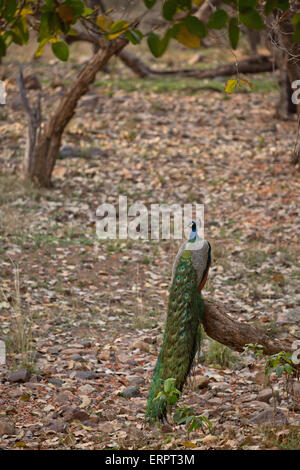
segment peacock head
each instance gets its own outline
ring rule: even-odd
[[[196,232],[197,230],[197,226],[195,221],[191,221],[188,225],[192,230],[192,232]]]

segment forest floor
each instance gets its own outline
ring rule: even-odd
[[[276,73],[249,77],[255,88],[250,92],[240,91],[232,95],[200,89],[207,82],[172,78],[147,80],[137,79],[114,58],[109,73],[98,74],[97,81],[79,104],[76,114],[65,132],[61,153],[54,172],[52,189],[37,189],[19,179],[26,132],[26,120],[19,100],[15,79],[17,67],[6,59],[0,72],[6,75],[7,105],[0,108],[1,175],[0,218],[1,291],[0,296],[0,338],[6,342],[7,364],[0,366],[0,449],[300,449],[300,382],[270,376],[276,400],[275,415],[271,387],[264,373],[265,357],[257,358],[251,353],[237,354],[205,336],[200,358],[178,404],[194,407],[195,414],[207,417],[212,424],[212,433],[195,430],[188,435],[185,426],[153,426],[145,422],[146,397],[162,338],[172,265],[180,240],[98,240],[95,234],[96,208],[105,201],[118,206],[119,195],[127,196],[129,206],[134,203],[205,203],[205,236],[212,244],[212,265],[203,296],[221,301],[236,320],[262,326],[270,336],[284,338],[289,332],[299,338],[300,268],[299,227],[300,188],[299,169],[289,164],[297,133],[297,121],[278,121],[274,115],[277,98]],[[91,49],[74,46],[77,57],[67,65],[43,58],[24,67],[25,75],[34,73],[43,85],[43,115],[51,113],[65,88],[79,71]],[[221,52],[205,48],[199,68],[220,63]],[[209,82],[223,91],[226,78]],[[159,63],[170,67],[172,51]],[[32,101],[38,91],[32,90],[29,97]],[[222,54],[223,61],[231,60],[230,55]],[[182,52],[175,57],[181,63]]]

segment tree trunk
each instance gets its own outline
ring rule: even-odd
[[[255,344],[259,344],[263,346],[264,354],[269,355],[276,354],[281,351],[292,352],[292,344],[297,338],[290,336],[284,341],[274,338],[269,337],[264,330],[235,320],[227,314],[224,306],[218,303],[207,300],[205,300],[205,307],[203,319],[203,323],[204,329],[208,336],[234,350],[241,352],[246,345],[250,343]],[[295,367],[300,371],[300,364]]]
[[[45,126],[34,146],[30,143],[26,146],[30,148],[31,155],[28,158],[28,152],[26,157],[27,161],[25,162],[26,174],[37,186],[51,187],[51,177],[58,154],[64,129],[73,116],[79,99],[88,91],[89,85],[93,82],[98,71],[102,69],[107,63],[112,55],[116,54],[127,44],[127,40],[119,38],[107,44],[106,48],[101,48],[90,60],[85,66],[76,79],[63,96],[54,114]],[[28,109],[25,108],[28,115]]]

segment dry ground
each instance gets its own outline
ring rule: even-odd
[[[179,245],[178,241],[97,240],[95,230],[95,210],[103,201],[117,204],[119,195],[127,195],[129,205],[137,201],[146,203],[205,203],[205,235],[212,245],[213,263],[204,295],[224,302],[237,319],[261,325],[272,335],[283,336],[289,331],[300,338],[299,317],[300,286],[299,210],[300,194],[299,170],[289,164],[296,136],[296,121],[280,122],[273,117],[277,98],[276,73],[253,77],[254,92],[241,92],[228,97],[221,93],[197,90],[204,82],[173,79],[139,80],[115,60],[110,65],[110,73],[98,75],[97,81],[80,103],[76,114],[65,132],[61,156],[57,163],[51,190],[36,189],[18,178],[25,141],[26,123],[15,86],[16,64],[5,59],[2,69],[7,79],[8,104],[0,109],[1,175],[0,240],[1,266],[0,335],[7,345],[7,364],[0,369],[0,448],[59,449],[140,449],[161,448],[230,449],[299,448],[299,386],[287,394],[285,377],[273,381],[278,395],[278,413],[274,428],[272,400],[265,382],[263,363],[249,354],[237,355],[205,337],[201,358],[180,402],[193,406],[196,412],[209,418],[213,425],[213,435],[196,431],[187,436],[184,427],[149,427],[144,418],[147,391],[161,340],[173,258]],[[43,110],[46,117],[91,52],[87,46],[75,46],[70,64],[62,64],[48,57],[25,66],[25,74],[35,73],[43,85]],[[201,68],[229,59],[228,54],[204,49]],[[172,49],[160,65],[185,61],[189,53],[172,54]],[[30,373],[18,378],[8,374],[26,367]],[[128,399],[122,395],[129,385],[134,396]],[[225,78],[212,83],[223,90]]]

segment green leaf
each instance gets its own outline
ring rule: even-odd
[[[278,1],[279,0],[267,0],[264,9],[264,11],[267,16],[277,7]]]
[[[231,46],[235,50],[237,46],[239,41],[240,31],[238,24],[238,19],[236,18],[231,18],[229,22],[228,29],[228,33]]]
[[[219,29],[223,28],[226,24],[228,20],[228,14],[223,9],[219,9],[212,14],[208,21],[207,26],[212,29]]]
[[[89,8],[85,8],[82,14],[82,16],[86,17],[87,16],[91,15],[94,11],[93,9]]]
[[[147,40],[148,46],[150,50],[154,57],[161,57],[164,53],[167,48],[170,36],[168,33],[161,39],[160,36],[155,33],[152,32],[148,35]]]
[[[64,4],[69,5],[72,9],[74,13],[75,16],[79,16],[84,14],[85,8],[85,6],[82,0],[65,0]]]
[[[69,56],[69,49],[66,43],[62,41],[57,41],[59,42],[52,43],[51,47],[54,54],[59,60],[63,61],[67,61]]]
[[[276,367],[275,371],[278,377],[281,377],[284,371],[284,366],[282,365],[280,365]]]
[[[125,32],[125,36],[131,43],[135,45],[140,44],[141,41],[143,37],[143,35],[139,30],[133,29],[135,30],[128,30]]]
[[[145,6],[149,9],[150,9],[155,5],[156,1],[157,0],[144,0]]]
[[[240,19],[243,24],[250,29],[257,30],[263,29],[264,27],[264,23],[262,18],[259,13],[255,10],[251,10],[247,13],[240,13]]]
[[[192,1],[190,0],[177,0],[177,5],[179,9],[184,10],[191,10],[192,5]]]
[[[174,387],[175,379],[173,378],[169,378],[164,381],[164,391],[167,395],[173,388],[174,390]]]
[[[297,23],[295,27],[295,29],[292,39],[293,42],[297,42],[300,41],[300,23]]]
[[[194,16],[187,16],[184,20],[184,24],[190,33],[197,36],[201,38],[205,37],[207,33],[206,28],[203,22],[196,17]]]
[[[172,21],[174,15],[177,9],[177,1],[175,0],[166,0],[163,5],[162,12],[164,18],[168,21]]]
[[[0,57],[2,57],[6,55],[6,45],[2,37],[0,35]]]
[[[6,2],[6,8],[5,6],[3,13],[2,11],[2,15],[7,22],[10,22],[13,18],[15,14],[17,7],[17,1],[15,0],[10,0]]]
[[[278,0],[277,8],[283,11],[284,11],[288,10],[290,6],[289,4],[289,0]]]
[[[300,13],[296,13],[292,18],[292,24],[294,25],[298,25],[296,24],[300,23]]]
[[[117,33],[128,27],[129,23],[127,21],[123,20],[120,20],[113,23],[110,28],[110,34]]]

